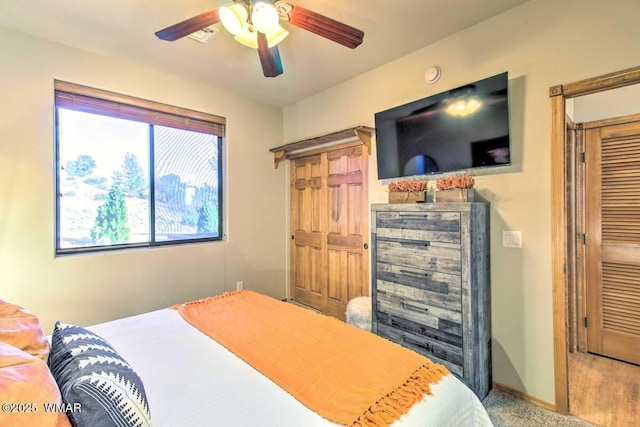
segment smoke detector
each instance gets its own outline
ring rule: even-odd
[[[442,73],[440,67],[436,66],[430,66],[432,67],[427,68],[424,75],[425,82],[429,84],[433,84],[437,82],[440,78]]]

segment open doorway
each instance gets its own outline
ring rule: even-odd
[[[588,233],[588,221],[594,223],[593,212],[586,214],[594,204],[585,199],[591,197],[599,201],[600,194],[594,196],[593,181],[594,164],[600,167],[600,160],[591,164],[591,183],[587,182],[585,150],[586,133],[584,122],[589,129],[600,127],[609,129],[615,122],[628,120],[611,118],[640,112],[640,108],[636,100],[635,111],[617,112],[618,107],[628,103],[615,102],[609,106],[602,97],[616,90],[629,91],[620,88],[627,88],[640,83],[640,66],[631,69],[577,82],[552,87],[550,92],[552,107],[552,238],[554,321],[554,330],[556,410],[561,413],[570,413],[580,416],[574,410],[581,410],[582,402],[571,398],[571,386],[580,386],[582,395],[592,394],[589,387],[599,388],[594,378],[588,374],[592,371],[605,371],[609,377],[620,371],[621,378],[631,381],[630,387],[636,387],[640,379],[640,367],[591,355],[587,344],[589,340],[586,324],[600,321],[589,317],[587,302],[587,275],[594,276],[594,272],[587,269],[589,256],[594,260],[593,245],[602,246],[601,236]],[[628,415],[637,419],[640,415],[632,409]],[[579,109],[590,110],[587,115],[580,116]],[[634,249],[624,248],[618,251],[626,254]],[[587,245],[589,237],[593,239],[589,251]],[[592,102],[594,93],[600,98]],[[600,109],[588,107],[589,102]],[[632,341],[626,347],[636,346]],[[605,382],[614,379],[606,377]],[[601,217],[594,221],[600,223]],[[591,422],[608,422],[597,420]]]

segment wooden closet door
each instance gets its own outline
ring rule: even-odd
[[[634,363],[640,364],[640,121],[594,128],[586,130],[586,198],[585,221],[587,228],[586,261],[587,313],[588,317],[587,338],[587,351]]]
[[[327,314],[344,320],[347,302],[351,299],[358,296],[368,295],[369,284],[368,233],[368,225],[369,219],[367,182],[368,158],[363,152],[363,145],[352,146],[327,152],[328,171],[327,184],[327,238],[326,242],[327,254],[327,289],[323,311]]]
[[[326,237],[325,201],[326,195],[326,161],[323,154],[318,154],[307,157],[295,159],[291,163],[290,213],[291,233],[291,244],[290,248],[291,264],[290,283],[292,299],[319,310],[323,309],[326,285],[326,251],[325,247]]]
[[[368,295],[369,282],[368,235],[369,212],[368,207],[368,157],[362,144],[347,144],[291,160],[291,207],[291,273],[290,278],[292,299],[317,309],[323,313],[344,320],[347,302],[354,297]]]

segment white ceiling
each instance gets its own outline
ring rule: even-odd
[[[172,42],[161,41],[153,34],[159,30],[228,2],[224,0],[40,0],[0,0],[0,25],[57,42],[104,55],[116,56],[192,80],[216,86],[229,87],[263,102],[283,106],[317,93],[525,2],[526,0],[290,0],[292,4],[301,6],[363,30],[365,34],[363,44],[353,51],[316,35],[284,23],[290,34],[279,46],[285,74],[272,78],[263,77],[257,52],[236,42],[223,28],[205,45],[187,38]]]

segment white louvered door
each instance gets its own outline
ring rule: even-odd
[[[585,220],[587,236],[586,251],[586,303],[588,323],[587,332],[587,351],[640,365],[640,121],[602,126],[586,130],[585,201]]]

